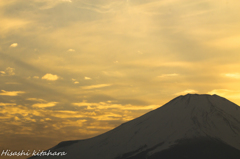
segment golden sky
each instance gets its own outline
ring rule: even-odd
[[[83,139],[100,134],[156,108],[164,104],[176,96],[187,93],[212,94],[218,94],[240,105],[240,29],[240,1],[234,0],[82,0],[0,0],[0,125],[1,129],[0,136],[0,149],[11,149],[50,148],[62,140]]]

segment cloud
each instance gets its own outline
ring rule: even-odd
[[[15,106],[17,104],[15,103],[0,103],[0,106]]]
[[[112,126],[104,125],[98,125],[98,122],[95,122],[93,123],[89,126],[85,127],[88,129],[99,129],[110,130],[116,127]]]
[[[240,79],[240,73],[228,73],[223,75],[226,75],[224,76],[231,78]]]
[[[68,52],[75,52],[75,50],[73,49],[68,49]]]
[[[6,74],[5,71],[0,71],[0,73],[2,76]]]
[[[111,84],[99,84],[97,85],[83,86],[82,89],[93,89],[107,87],[113,85]]]
[[[179,95],[192,94],[198,93],[198,91],[191,89],[187,89],[187,90],[180,92],[174,94],[174,95],[178,95],[179,97]]]
[[[14,68],[8,67],[7,67],[5,71],[6,74],[12,76],[10,75],[15,75],[15,71],[14,73],[15,69]]]
[[[89,77],[84,77],[85,80],[91,80],[91,78]]]
[[[112,104],[110,101],[108,102],[89,103],[85,101],[78,103],[71,103],[76,106],[81,107],[81,110],[86,111],[86,113],[84,113],[84,115],[97,120],[98,121],[128,121],[133,119],[141,115],[143,114],[139,112],[147,112],[149,111],[157,108],[161,106],[159,105],[152,105],[142,106],[127,104],[128,105],[116,104]]]
[[[25,100],[33,101],[42,102],[46,102],[46,100],[37,98],[28,98]]]
[[[37,117],[43,116],[44,112],[43,110],[32,110],[27,107],[18,105],[17,104],[17,107],[15,103],[11,105],[10,105],[12,103],[9,103],[9,105],[7,107],[0,108],[0,113],[3,113],[6,118],[12,118],[18,115],[20,115],[27,120],[29,119],[31,120],[33,119],[30,119],[30,116],[34,115],[35,116],[39,116]]]
[[[14,73],[15,69],[15,68],[8,67],[4,70],[6,71],[0,71],[0,74],[3,76],[11,76],[15,75],[15,71]]]
[[[56,75],[54,75],[52,74],[48,73],[46,74],[41,78],[44,79],[52,81],[55,81],[59,79],[60,78]]]
[[[129,104],[125,105],[119,104],[113,104],[109,101],[107,104],[106,102],[92,103],[83,102],[77,103],[72,103],[73,105],[81,107],[87,107],[87,109],[91,110],[91,109],[95,110],[99,109],[100,110],[107,109],[111,109],[128,110],[151,110],[155,109],[159,107],[159,105],[155,105],[139,106]]]
[[[120,120],[122,117],[122,115],[117,114],[113,113],[109,113],[107,114],[101,115],[93,117],[95,119],[99,121],[106,120]]]
[[[110,102],[112,101],[105,102],[89,103],[86,101],[82,101],[84,102],[76,103],[71,103],[76,106],[81,107],[81,110],[86,113],[84,113],[85,117],[91,118],[96,120],[99,121],[128,121],[133,119],[143,114],[139,112],[147,112],[149,111],[157,108],[161,106],[159,105],[149,105],[143,106],[127,104],[126,105],[118,104],[114,104]]]
[[[20,94],[26,93],[23,91],[9,91],[1,90],[2,94],[1,92],[0,95],[9,96],[18,96]]]
[[[28,23],[29,25],[29,21],[28,21],[21,19],[6,17],[4,17],[0,15],[1,20],[1,24],[5,24],[4,25],[0,25],[0,31],[2,35],[9,33],[10,31],[17,30],[17,29],[25,27]],[[15,45],[18,43],[13,43],[12,46],[13,44]],[[11,47],[11,46],[12,45],[8,46]]]
[[[82,116],[79,112],[75,111],[72,111],[64,110],[62,111],[54,111],[54,114],[53,112],[52,116],[60,118],[78,118],[87,117],[83,115]]]
[[[44,9],[43,10],[47,9],[51,9],[55,7],[59,4],[64,3],[70,3],[73,1],[69,0],[35,0],[36,2],[40,2],[42,5],[40,9]]]
[[[79,84],[78,80],[77,82],[76,79],[72,78],[72,80],[74,83],[75,84]]]
[[[70,2],[71,3],[73,1],[69,0],[61,0],[64,2]]]
[[[178,74],[175,73],[171,74],[163,74],[157,77],[161,78],[170,77],[175,77],[180,75]]]
[[[240,91],[231,90],[227,89],[215,89],[207,93],[212,95],[215,94],[216,94],[223,97],[227,98],[236,99],[240,99]]]
[[[39,76],[35,76],[32,78],[36,79],[39,79]]]
[[[124,74],[118,71],[102,71],[104,75],[112,77],[121,77],[126,76]]]
[[[18,46],[18,43],[14,43],[9,46],[13,48]]]
[[[69,126],[76,127],[77,124],[79,127],[84,125],[82,124],[88,120],[83,119],[79,119],[79,120],[74,121],[68,120],[61,123],[64,125]]]
[[[37,103],[32,105],[32,107],[44,108],[49,107],[53,107],[59,102],[51,102],[47,103]]]
[[[125,2],[123,1],[114,1],[110,3],[106,4],[105,2],[105,6],[102,2],[104,1],[94,1],[94,3],[87,3],[83,1],[79,3],[82,4],[78,6],[78,8],[86,10],[90,10],[94,12],[101,13],[99,14],[106,13],[111,13],[115,12],[120,9]]]

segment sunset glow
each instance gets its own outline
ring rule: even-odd
[[[8,1],[0,1],[0,125],[0,149],[47,149],[64,140],[72,140],[89,138],[105,132],[161,106],[176,96],[189,93],[210,94],[218,94],[240,105],[240,29],[239,10],[240,2],[234,1],[200,0],[196,1],[188,0],[59,0],[10,0]]]

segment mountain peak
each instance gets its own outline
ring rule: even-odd
[[[172,157],[162,157],[161,155],[168,150],[177,149],[177,151],[182,148],[182,143],[189,148],[194,148],[194,150],[202,155],[200,158],[213,159],[211,158],[226,159],[210,152],[209,153],[214,157],[206,157],[203,152],[207,145],[213,145],[209,148],[215,152],[223,152],[227,154],[230,152],[238,153],[237,158],[240,158],[240,108],[235,104],[222,97],[216,95],[200,94],[189,94],[177,97],[161,107],[131,121],[127,122],[108,132],[90,139],[82,140],[71,142],[65,142],[51,149],[55,150],[67,151],[68,155],[62,159],[73,158],[98,159],[141,159],[145,158],[154,159],[160,158],[165,159]],[[195,157],[187,157],[186,159],[194,158],[199,159],[196,155]],[[185,155],[176,158],[185,159]],[[203,146],[195,147],[199,144]],[[220,147],[222,148],[216,148],[216,146]],[[229,159],[234,159],[230,157]]]
[[[224,98],[215,94],[212,95],[208,94],[188,94],[184,95],[181,95],[175,98],[168,103],[163,106],[166,106],[170,107],[170,105],[176,105],[186,107],[199,107],[203,108],[218,107],[222,109],[224,109],[224,107],[228,107],[228,106],[231,102],[231,106],[234,105],[232,108],[235,107],[235,108],[240,107],[235,104]],[[228,104],[225,103],[227,102]]]
[[[224,98],[215,94],[211,95],[212,94],[201,94],[193,93],[189,93],[185,95],[181,95],[177,97],[191,97],[189,98],[194,97],[196,98],[201,97],[207,97],[208,98],[215,97]]]
[[[236,114],[238,114],[240,110],[239,106],[224,98],[215,94],[214,95],[204,94],[188,94],[180,96],[179,96],[175,98],[168,103],[157,109],[160,109],[157,111],[163,112],[163,108],[168,110],[170,112],[178,112],[184,116],[194,116],[203,119],[212,114],[216,114],[220,115],[227,114],[232,114],[235,116],[240,116]],[[206,115],[202,117],[201,115]],[[171,117],[175,118],[174,116]]]

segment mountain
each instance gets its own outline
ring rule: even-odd
[[[35,159],[53,158],[70,159],[240,159],[240,107],[226,99],[216,95],[209,95],[187,94],[187,95],[177,97],[161,107],[131,121],[125,123],[110,131],[98,136],[85,140],[67,141],[59,143],[58,145],[50,149],[50,151],[63,151],[67,152],[67,155],[59,157],[60,156],[48,157],[31,157]]]

